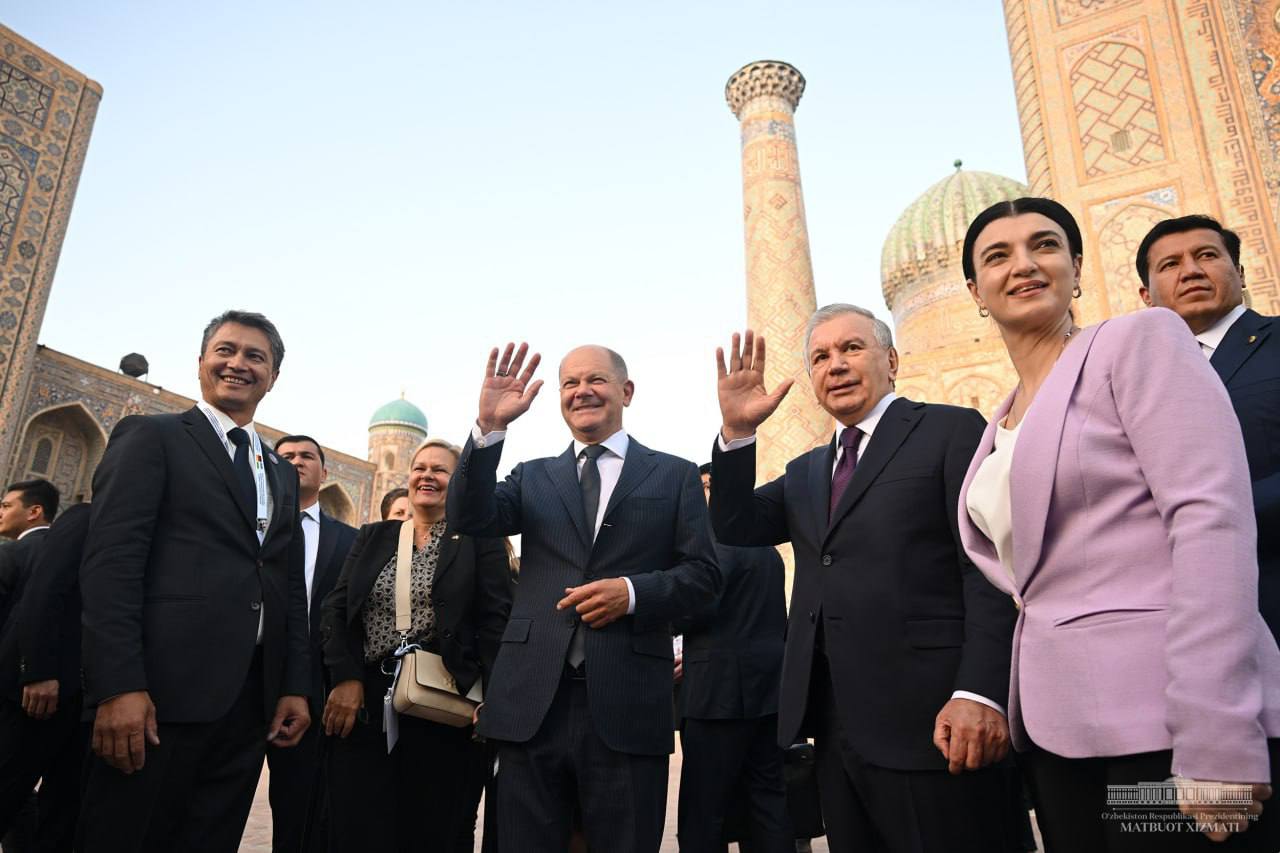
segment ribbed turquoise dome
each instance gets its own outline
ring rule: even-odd
[[[406,427],[419,430],[425,435],[428,430],[428,420],[424,413],[415,405],[404,399],[400,398],[386,403],[377,409],[370,420],[369,427],[388,426]]]

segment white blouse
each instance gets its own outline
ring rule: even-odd
[[[980,464],[970,484],[966,501],[966,507],[972,521],[993,544],[1000,562],[1010,579],[1014,580],[1013,559],[1013,535],[1010,493],[1010,474],[1015,446],[1022,422],[1012,429],[1007,429],[998,422],[992,451]]]

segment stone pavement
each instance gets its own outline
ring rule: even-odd
[[[247,827],[240,848],[241,853],[271,853],[271,819],[267,796],[267,770],[264,768]],[[676,841],[676,801],[680,768],[680,754],[677,746],[677,751],[671,758],[668,794],[667,823],[661,853],[675,853],[678,849]],[[824,839],[817,839],[813,844],[814,853],[829,853]],[[479,849],[479,839],[477,839],[477,852]]]

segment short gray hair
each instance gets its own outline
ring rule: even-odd
[[[233,323],[257,329],[267,337],[272,357],[272,373],[278,373],[285,354],[285,348],[280,334],[275,325],[261,313],[236,310],[228,310],[214,318],[206,325],[203,333],[200,356],[204,355],[214,334],[225,324]]]
[[[847,303],[833,303],[818,308],[810,317],[805,328],[803,357],[807,371],[811,371],[811,364],[809,352],[812,333],[816,327],[836,317],[848,314],[854,314],[868,318],[872,321],[874,335],[878,344],[886,349],[893,348],[892,331],[888,325],[876,317],[873,311]]]

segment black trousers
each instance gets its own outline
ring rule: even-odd
[[[272,853],[320,853],[327,850],[327,842],[322,836],[320,800],[317,789],[321,776],[321,757],[322,727],[321,716],[313,713],[312,723],[298,744],[291,748],[268,748],[266,754],[269,771],[269,800],[272,817]]]
[[[81,704],[79,693],[68,696],[61,696],[56,713],[48,720],[36,720],[28,716],[17,703],[8,698],[0,699],[0,836],[6,835],[39,779],[36,832],[30,849],[48,853],[71,850],[80,804],[81,771],[86,743],[84,728],[80,722]]]
[[[824,656],[815,653],[811,699],[822,712],[815,743],[817,776],[830,853],[987,853],[1012,849],[1014,826],[1011,787],[1014,781],[1012,765],[1002,764],[954,776],[945,770],[900,770],[869,764],[857,753],[841,728]],[[923,738],[931,737],[931,732],[921,732]]]
[[[1234,834],[1224,843],[1213,843],[1181,817],[1176,808],[1161,808],[1107,805],[1108,786],[1163,781],[1171,776],[1172,751],[1161,751],[1124,756],[1070,759],[1037,748],[1018,755],[1035,803],[1037,821],[1047,853],[1190,853],[1197,851],[1276,853],[1280,848],[1280,801],[1275,798],[1263,804],[1263,813],[1244,833]],[[1280,739],[1268,740],[1273,789],[1280,790]],[[1118,813],[1138,816],[1130,819],[1112,816]]]
[[[503,853],[563,853],[568,847],[575,805],[580,806],[587,844],[591,850],[612,853],[658,853],[664,826],[669,755],[634,755],[613,751],[599,737],[592,722],[585,681],[565,674],[539,731],[526,743],[498,743],[497,799],[500,849]]]
[[[365,671],[365,713],[347,738],[328,737],[326,778],[328,787],[330,850],[339,853],[373,850],[389,853],[412,853],[419,851],[450,853],[473,837],[477,807],[487,774],[485,748],[472,740],[472,727],[457,728],[401,715],[399,722],[399,738],[393,751],[388,755],[382,724],[382,698],[391,679],[372,666]]]
[[[741,840],[757,853],[794,853],[794,840],[788,815],[781,749],[777,745],[777,714],[749,720],[716,720],[684,719],[681,736],[682,760],[679,795],[678,836],[681,853],[719,853],[725,849],[726,829],[734,816],[742,816]]]
[[[237,853],[263,764],[266,743],[261,652],[259,648],[240,693],[228,712],[219,720],[206,723],[159,723],[157,746],[147,745],[144,768],[129,775],[113,768],[96,756],[90,757],[78,836],[79,849],[85,853],[172,853]]]

